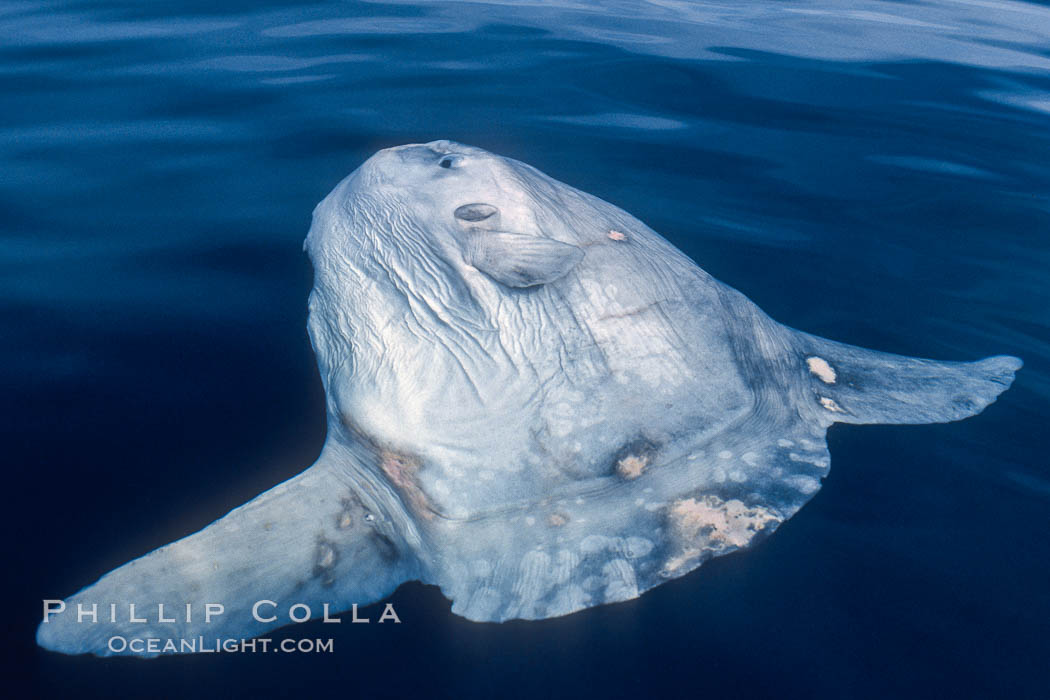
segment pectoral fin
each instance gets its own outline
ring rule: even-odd
[[[299,615],[320,616],[326,604],[334,615],[356,603],[366,604],[390,594],[401,582],[419,575],[416,559],[380,509],[371,505],[367,493],[350,485],[339,468],[322,459],[312,468],[264,493],[199,532],[158,549],[103,576],[100,580],[51,608],[57,612],[39,625],[36,641],[45,648],[66,654],[125,655],[151,656],[213,649],[225,639],[249,639],[292,621],[288,613],[291,605],[302,604]],[[112,639],[160,640],[156,646],[112,646]]]
[[[576,246],[547,238],[515,233],[474,229],[467,234],[464,253],[465,261],[493,279],[508,286],[522,288],[550,283],[564,276],[583,259],[584,252]]]

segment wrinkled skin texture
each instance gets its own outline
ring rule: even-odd
[[[178,624],[182,635],[251,636],[283,623],[253,623],[249,608],[259,598],[332,605],[333,611],[378,599],[409,578],[437,584],[453,602],[453,611],[474,620],[538,619],[630,598],[769,534],[814,495],[830,465],[824,434],[831,423],[917,423],[956,420],[979,412],[1010,384],[1021,361],[1004,355],[972,363],[934,362],[874,352],[811,336],[775,323],[739,293],[716,281],[644,224],[612,205],[556,181],[527,165],[458,143],[443,141],[381,150],[343,181],[316,209],[305,247],[316,269],[308,324],[327,395],[329,435],[317,464],[205,529],[114,571],[66,602],[138,603],[141,611],[209,598],[227,606],[222,622]],[[67,614],[40,626],[39,642],[58,651],[106,654],[105,638],[130,629],[127,624],[76,625]],[[174,629],[148,623],[131,632],[171,635]]]

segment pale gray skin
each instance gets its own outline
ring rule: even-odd
[[[316,616],[326,601],[334,612],[380,599],[408,579],[438,584],[458,614],[477,621],[547,618],[630,598],[769,534],[813,496],[830,467],[824,432],[833,423],[921,423],[957,420],[978,413],[1010,385],[1021,361],[1004,355],[972,363],[935,362],[865,350],[801,333],[774,322],[740,293],[716,281],[656,233],[622,210],[512,160],[451,141],[382,150],[363,164],[318,205],[305,246],[316,269],[308,325],[327,395],[328,437],[318,463],[208,527],[117,569],[65,602],[119,606],[121,622],[79,623],[68,612],[39,627],[40,644],[67,653],[106,654],[109,636],[247,638],[288,622],[256,623],[249,609],[259,599],[310,604]],[[192,622],[157,623],[157,602],[169,611],[197,605]],[[206,625],[199,611],[205,602],[223,602],[227,612]],[[126,622],[129,601],[151,622]]]

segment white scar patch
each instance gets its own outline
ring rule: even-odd
[[[835,371],[825,359],[815,356],[811,356],[806,359],[807,365],[811,373],[818,377],[822,381],[827,384],[834,384],[837,376]]]
[[[645,455],[640,456],[632,455],[624,457],[617,462],[616,468],[617,472],[621,477],[632,480],[641,476],[650,462],[650,457]]]
[[[705,550],[719,553],[747,546],[757,533],[776,527],[783,519],[777,512],[760,505],[749,507],[739,500],[733,499],[725,501],[711,493],[698,499],[690,498],[674,502],[670,512],[672,530],[681,543],[681,550],[666,562],[664,575],[670,575],[695,561]]]
[[[820,402],[823,407],[829,411],[833,412],[837,412],[846,413],[833,399],[826,397],[820,397]]]

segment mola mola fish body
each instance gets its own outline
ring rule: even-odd
[[[326,392],[329,435],[317,463],[205,528],[120,567],[65,601],[65,610],[39,625],[39,644],[61,652],[110,654],[110,637],[249,638],[289,621],[269,612],[292,603],[307,604],[314,616],[378,600],[409,579],[439,585],[458,615],[477,621],[547,618],[630,598],[769,534],[813,496],[830,467],[825,432],[832,423],[926,423],[958,420],[978,413],[1010,385],[1021,361],[1004,355],[973,362],[939,362],[876,352],[827,340],[779,325],[738,292],[720,283],[644,224],[613,205],[554,180],[526,164],[452,141],[381,150],[357,169],[317,206],[305,245],[316,270],[307,323]],[[77,603],[99,609],[98,622],[76,620]],[[224,613],[207,622],[202,611],[206,603],[222,604]],[[128,605],[146,622],[129,622]]]

